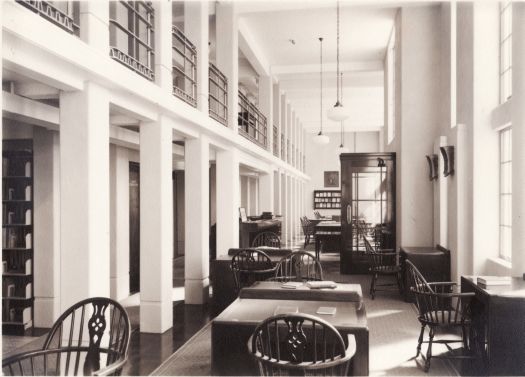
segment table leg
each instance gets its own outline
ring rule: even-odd
[[[320,241],[319,237],[316,236],[315,241],[315,254],[317,259],[320,260]]]

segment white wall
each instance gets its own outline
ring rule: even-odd
[[[306,182],[305,189],[306,213],[298,214],[301,216],[313,217],[313,194],[314,190],[340,190],[340,181],[338,187],[324,187],[324,171],[340,171],[340,160],[337,148],[340,144],[340,133],[325,133],[330,139],[329,144],[325,145],[316,144],[313,140],[314,134],[308,133],[305,140],[306,174],[310,176],[311,180]],[[345,135],[345,146],[352,152],[357,152],[366,153],[379,151],[379,132],[347,132]],[[328,216],[340,215],[340,210],[319,209],[320,214]],[[342,175],[339,174],[339,180]]]

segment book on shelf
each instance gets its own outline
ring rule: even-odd
[[[8,271],[7,266],[7,261],[3,261],[3,273],[6,273]]]
[[[7,295],[5,296],[10,297],[14,297],[15,295],[15,284],[8,284],[7,287],[7,292],[6,290]]]
[[[511,277],[507,276],[480,276],[478,277],[477,278],[477,283],[485,286],[506,285],[510,285],[511,283]]]
[[[25,298],[31,298],[32,296],[32,283],[28,283],[26,286],[25,293]]]
[[[29,161],[25,163],[25,177],[31,177],[31,161],[30,163]]]
[[[7,233],[7,248],[16,248],[17,246],[17,234],[12,230],[14,229],[6,229]]]
[[[9,188],[8,191],[8,200],[14,200],[14,188]]]
[[[3,157],[2,174],[3,177],[5,177],[9,174],[7,174],[9,163],[9,161],[7,157]]]
[[[32,272],[32,261],[31,259],[27,259],[25,263],[25,273],[26,275],[30,275]]]
[[[32,248],[32,235],[31,233],[27,233],[25,237],[25,247],[28,249]]]
[[[2,248],[6,248],[7,246],[7,229],[3,228],[2,231]]]
[[[7,224],[13,224],[15,219],[15,213],[13,211],[9,211],[7,215]]]
[[[31,221],[32,215],[31,209],[27,209],[25,212],[25,224],[27,225],[31,225]]]
[[[27,185],[25,189],[25,199],[26,201],[30,201],[31,199],[31,192],[32,188],[31,185]]]

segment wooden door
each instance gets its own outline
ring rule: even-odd
[[[341,155],[341,171],[342,183],[341,214],[342,230],[341,273],[349,273],[364,274],[368,272],[369,263],[365,254],[364,237],[376,248],[394,248],[396,231],[395,220],[395,153],[350,153]]]
[[[140,291],[140,169],[138,163],[130,162],[129,167],[129,203],[130,249],[129,268],[130,288],[130,293],[135,293]]]

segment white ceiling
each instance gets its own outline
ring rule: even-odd
[[[324,129],[335,131],[339,129],[339,123],[330,121],[326,116],[326,110],[334,104],[336,99],[336,1],[316,0],[314,1],[251,1],[238,3],[237,11],[270,66],[270,70],[280,83],[280,87],[305,129],[311,132],[319,131],[320,118],[319,37],[323,37],[323,103]],[[383,61],[399,3],[387,2],[349,2],[341,1],[340,30],[340,64],[344,77],[343,102],[351,114],[344,127],[349,131],[367,131],[380,129],[384,124],[383,99]]]

